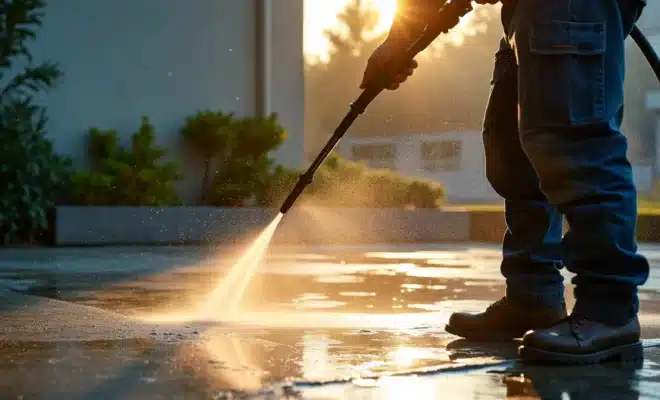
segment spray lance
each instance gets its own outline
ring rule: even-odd
[[[338,126],[330,139],[310,166],[307,171],[302,174],[291,192],[283,203],[280,209],[280,214],[286,214],[308,185],[312,183],[314,174],[357,118],[365,111],[368,106],[391,82],[389,78],[395,74],[419,53],[425,49],[442,33],[446,33],[457,25],[461,18],[473,10],[471,0],[450,0],[442,5],[437,12],[432,14],[422,34],[407,50],[401,57],[395,57],[380,70],[371,83],[350,106],[350,110]],[[650,43],[636,25],[630,35],[638,46],[649,63],[659,81],[660,81],[660,59]]]
[[[392,76],[401,70],[402,66],[406,65],[419,53],[429,46],[441,33],[445,33],[457,25],[462,17],[472,11],[471,0],[450,0],[431,16],[422,34],[400,57],[395,57],[383,66],[370,83],[369,87],[365,88],[357,99],[350,105],[350,109],[320,153],[312,163],[306,172],[301,174],[295,186],[280,208],[280,212],[284,214],[290,209],[306,187],[311,184],[315,173],[356,119],[365,111],[368,106],[389,84]]]

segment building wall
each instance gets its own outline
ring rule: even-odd
[[[638,22],[638,26],[643,29],[647,30],[646,34],[659,33],[660,31],[660,20],[658,20],[658,15],[660,15],[660,3],[656,0],[648,0],[644,11]]]
[[[354,150],[366,145],[391,144],[395,149],[391,162],[373,159],[366,162],[374,167],[388,167],[400,174],[407,176],[421,177],[442,183],[445,187],[448,201],[455,202],[478,202],[499,201],[499,197],[494,191],[485,177],[485,163],[481,135],[477,132],[449,132],[436,134],[417,134],[388,137],[345,137],[339,145],[339,151],[346,159],[359,160],[354,154]],[[424,168],[423,143],[437,143],[442,141],[448,143],[458,143],[459,148],[457,157],[444,157],[437,155],[429,158],[441,161],[436,165],[437,170],[428,170]]]
[[[287,140],[274,155],[280,163],[292,168],[302,168],[306,167],[304,152],[304,111],[305,107],[304,90],[303,25],[304,13],[304,0],[265,0],[272,10],[272,20],[270,26],[269,35],[272,46],[270,54],[269,68],[271,72],[270,89],[267,93],[268,97],[269,110],[277,112],[289,135]]]
[[[274,99],[272,111],[278,111],[290,138],[277,155],[280,160],[295,164],[302,155],[302,62],[302,0],[272,2],[268,0],[197,0],[190,2],[175,0],[142,0],[120,1],[94,0],[49,1],[43,27],[33,48],[36,59],[51,59],[59,62],[65,75],[61,85],[42,99],[49,109],[49,132],[59,152],[71,155],[78,162],[84,161],[85,132],[90,126],[117,129],[125,140],[136,130],[142,115],[148,116],[156,127],[158,143],[171,149],[173,156],[182,161],[179,131],[185,117],[201,109],[225,110],[241,115],[253,115],[259,110],[259,74],[257,1],[266,1],[274,8],[270,32],[273,49],[278,52],[278,60],[272,64],[270,96]],[[195,200],[201,179],[200,166],[186,163],[185,170],[186,180],[180,185],[184,199]]]
[[[624,132],[629,138],[630,155],[633,162],[652,166],[657,163],[655,149],[658,145],[656,138],[656,133],[658,117],[657,111],[660,107],[654,95],[660,88],[660,84],[637,46],[630,39],[626,42],[629,48],[627,53],[626,100],[626,106],[624,126]],[[660,1],[649,1],[646,8],[637,24],[656,49],[660,53],[660,21],[657,17],[660,13]]]

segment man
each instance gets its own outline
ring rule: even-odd
[[[447,325],[447,331],[466,338],[483,340],[523,338],[518,352],[523,359],[569,363],[594,363],[616,358],[639,358],[641,354],[637,288],[646,282],[649,271],[648,261],[638,253],[635,239],[636,211],[636,191],[626,153],[628,143],[620,131],[623,113],[624,42],[645,6],[645,0],[522,0],[502,2],[502,20],[505,34],[496,57],[491,93],[484,120],[483,139],[485,148],[487,177],[494,188],[505,200],[507,229],[503,242],[503,259],[501,271],[506,280],[506,295],[479,314],[454,313]],[[367,85],[380,64],[402,51],[419,33],[434,0],[399,0],[399,13],[386,40],[372,56],[365,71],[362,87]],[[576,304],[568,317],[565,306],[563,280],[559,271],[564,265],[574,274]],[[413,73],[418,63],[413,62],[394,79],[389,89],[394,90]],[[566,216],[570,229],[562,239],[561,214]],[[494,4],[496,0],[477,0],[482,4]]]

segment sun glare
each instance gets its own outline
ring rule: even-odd
[[[326,30],[338,27],[337,15],[353,0],[305,0],[304,7],[304,51],[307,56],[325,58],[330,50],[329,45],[324,34]],[[373,34],[380,34],[388,30],[395,15],[397,0],[367,0],[364,5],[372,5],[379,11],[379,22]]]
[[[352,0],[304,0],[304,50],[306,57],[317,58],[326,61],[330,50],[330,46],[325,36],[325,30],[337,28],[339,23],[337,17]],[[379,22],[373,33],[377,35],[386,32],[389,28],[396,14],[397,0],[366,0],[363,5],[367,6],[371,5],[376,8],[379,14]],[[466,36],[476,35],[482,28],[475,23],[473,12],[463,18],[455,28],[443,37],[439,38],[439,42],[450,43],[461,46]]]

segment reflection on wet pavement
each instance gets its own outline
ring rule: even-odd
[[[534,368],[515,363],[516,343],[488,344],[460,340],[444,332],[444,324],[453,310],[476,311],[501,295],[503,288],[499,275],[499,255],[496,250],[469,248],[458,250],[406,252],[323,252],[303,254],[272,253],[251,284],[238,320],[223,320],[222,304],[218,304],[218,319],[197,320],[184,318],[218,284],[232,259],[202,258],[179,267],[169,266],[133,277],[120,279],[98,273],[93,276],[76,271],[1,270],[0,274],[16,291],[52,298],[47,306],[37,301],[22,307],[7,306],[1,317],[6,325],[34,323],[33,337],[22,325],[23,336],[10,336],[19,329],[0,329],[0,392],[8,398],[130,398],[230,398],[251,393],[259,398],[275,398],[288,393],[289,398],[330,399],[421,399],[430,398],[537,399],[621,399],[656,398],[660,377],[660,351],[648,348],[644,365],[611,365],[577,368]],[[92,341],[55,327],[49,339],[40,339],[39,320],[50,316],[52,325],[75,317],[100,330]],[[652,314],[660,309],[655,285],[644,291],[643,311]],[[121,336],[103,327],[113,318],[126,329]],[[658,332],[653,326],[646,337]],[[29,310],[42,309],[41,314]]]

